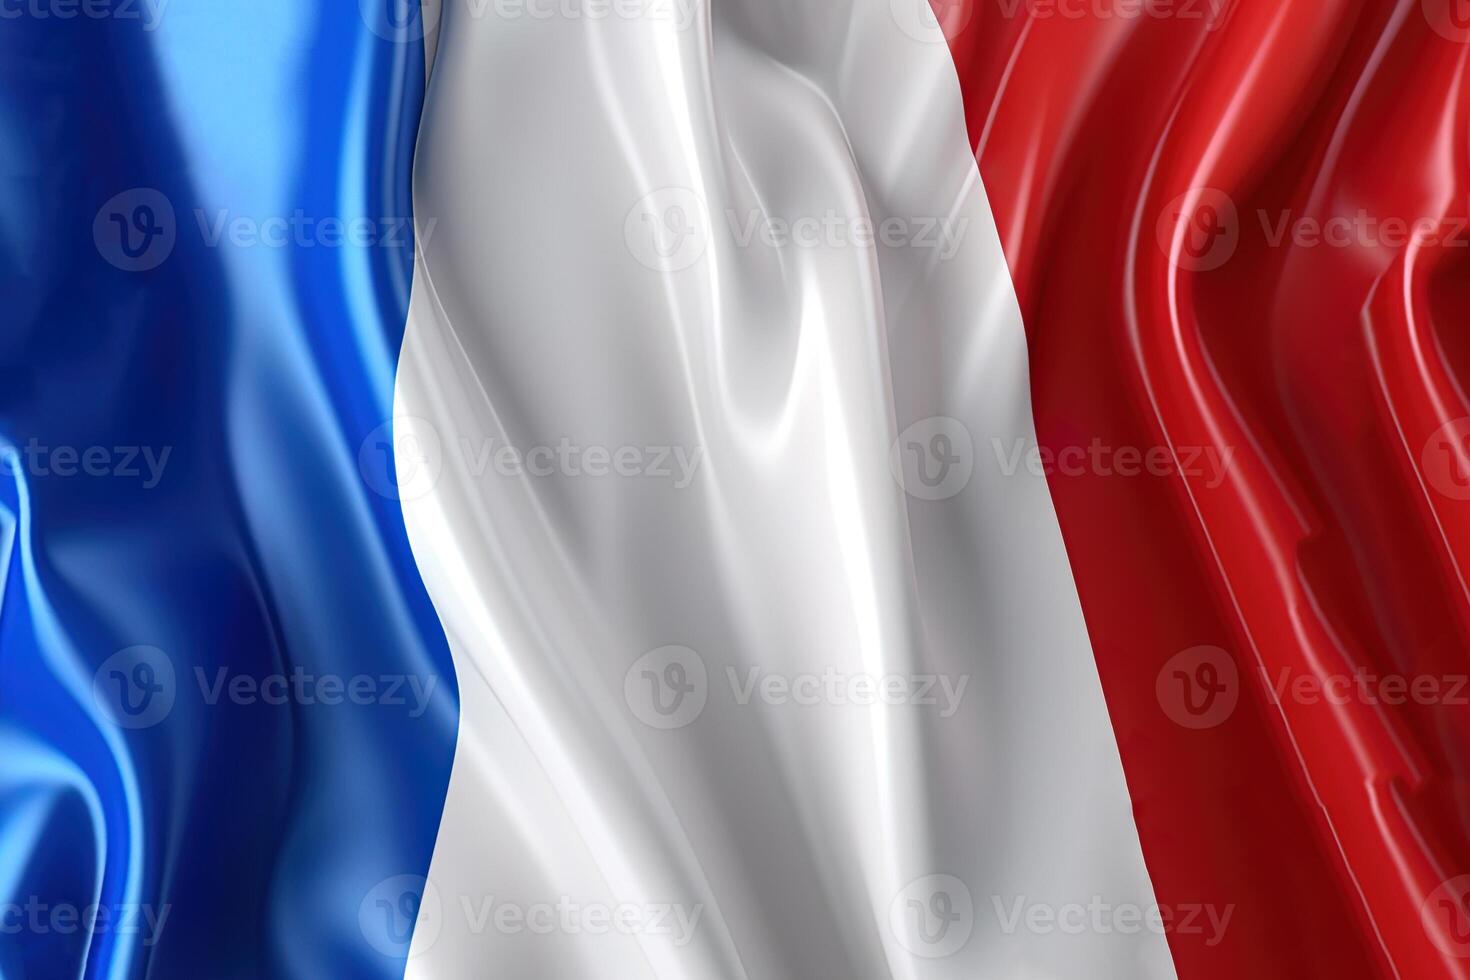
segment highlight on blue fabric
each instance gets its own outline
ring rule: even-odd
[[[38,0],[0,23],[0,291],[8,301],[0,341],[0,978],[337,978],[401,976],[448,783],[458,719],[458,692],[443,632],[416,572],[396,495],[388,421],[413,265],[411,162],[424,86],[423,35],[404,0],[118,0],[86,5]]]

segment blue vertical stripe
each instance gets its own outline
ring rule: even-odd
[[[40,0],[0,16],[0,410],[0,714],[0,978],[401,977],[414,882],[426,874],[451,766],[458,711],[452,661],[410,554],[386,448],[373,437],[388,417],[412,274],[410,163],[423,93],[423,44],[410,27],[394,33],[405,0],[122,0],[85,4]]]

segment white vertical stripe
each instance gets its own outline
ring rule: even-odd
[[[410,977],[1172,977],[1163,936],[1125,924],[1152,901],[1116,748],[1044,479],[1004,465],[1017,448],[1033,445],[1024,333],[992,219],[967,144],[957,82],[945,45],[923,40],[902,0],[721,0],[693,5],[684,27],[674,0],[604,6],[576,1],[466,4],[445,8],[417,164],[414,210],[424,230],[397,386],[400,471],[411,543],[454,653],[462,701],[458,750],[429,880],[439,909],[416,936]],[[646,701],[673,656],[694,688],[668,719]],[[516,474],[504,447],[551,449],[550,475]],[[889,701],[925,694],[939,703],[865,703],[861,678],[890,678]],[[939,485],[898,484],[889,463],[926,461]],[[601,458],[569,451],[599,446],[630,475],[587,475]],[[1117,914],[1077,931],[1070,908],[1102,905]],[[771,245],[762,220],[789,222],[800,240]],[[864,219],[889,240],[873,248],[854,241]],[[742,704],[750,674],[770,679]]]

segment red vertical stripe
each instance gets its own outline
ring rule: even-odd
[[[945,11],[973,140],[1027,324],[1038,438],[1060,462],[1049,477],[1127,771],[1146,857],[1161,906],[1234,908],[1223,942],[1175,921],[1169,940],[1181,978],[1470,977],[1470,917],[1456,876],[1469,873],[1470,671],[1470,407],[1465,398],[1470,231],[1466,231],[1470,4],[1462,0],[1154,0],[934,0]],[[1129,477],[1133,454],[1168,463]]]

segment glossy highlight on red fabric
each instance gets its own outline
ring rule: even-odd
[[[935,0],[964,90],[967,123],[1027,325],[1037,434],[1045,452],[1092,446],[1160,452],[1171,464],[1130,476],[1094,465],[1048,473],[1125,766],[1146,858],[1161,907],[1210,905],[1234,910],[1223,938],[1173,925],[1168,937],[1180,978],[1470,978],[1470,690],[1470,409],[1464,380],[1470,370],[1470,166],[1470,4],[1459,0]]]

